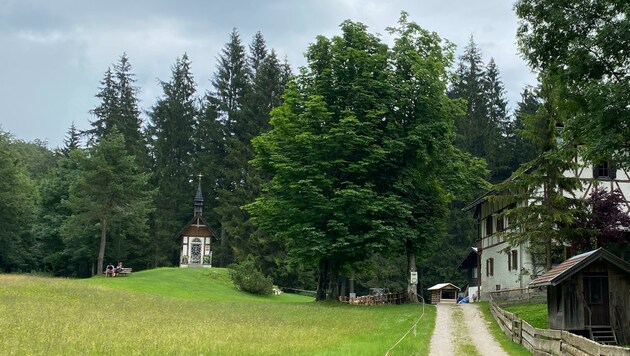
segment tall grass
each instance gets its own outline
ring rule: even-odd
[[[312,298],[286,294],[278,296],[260,297],[238,292],[230,282],[226,271],[221,269],[160,269],[132,274],[124,278],[94,278],[87,280],[73,280],[0,274],[0,350],[7,355],[38,354],[79,354],[138,355],[142,354],[249,355],[280,355],[297,354],[320,355],[383,355],[419,317],[422,309],[421,305],[383,306],[351,306],[332,303],[313,303]],[[417,335],[406,338],[392,353],[401,355],[428,354],[429,341],[435,323],[435,308],[426,305],[426,312],[417,330]]]

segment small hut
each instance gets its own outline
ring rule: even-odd
[[[442,284],[437,284],[427,289],[432,292],[431,300],[431,304],[446,303],[456,303],[458,291],[461,289],[456,286],[450,283],[440,283]]]
[[[572,257],[530,283],[530,287],[547,287],[548,321],[550,329],[566,330],[584,336],[601,343],[609,344],[626,343],[630,342],[630,264],[601,248]]]

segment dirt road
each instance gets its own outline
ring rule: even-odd
[[[487,323],[482,315],[478,305],[474,304],[438,304],[435,330],[430,342],[430,355],[434,356],[469,355],[488,355],[499,356],[508,355],[493,337],[488,330]]]

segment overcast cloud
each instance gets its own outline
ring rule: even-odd
[[[215,69],[215,58],[235,26],[247,45],[257,30],[262,32],[270,48],[275,48],[280,56],[286,56],[294,69],[305,64],[303,53],[317,35],[331,36],[339,32],[338,27],[345,18],[361,22],[369,26],[371,32],[386,34],[385,27],[395,25],[401,10],[408,11],[411,20],[457,44],[459,55],[472,34],[483,52],[485,63],[493,56],[500,69],[510,102],[510,107],[514,108],[524,85],[535,84],[535,78],[518,54],[515,37],[517,22],[510,0],[484,0],[475,2],[467,0],[396,0],[392,1],[354,0],[193,1],[139,0],[81,1],[60,0],[50,1],[0,0],[0,125],[18,138],[29,140],[37,138],[47,140],[51,147],[59,146],[72,121],[81,129],[89,128],[90,110],[97,105],[95,95],[104,72],[124,51],[128,54],[141,91],[141,108],[147,110],[161,94],[157,79],[169,80],[171,64],[186,51],[193,63],[193,70],[200,92],[209,89],[209,81]]]

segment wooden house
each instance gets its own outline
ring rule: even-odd
[[[431,299],[431,304],[446,303],[456,303],[458,291],[461,289],[456,286],[450,283],[440,283],[442,284],[437,284],[427,289],[432,292]]]
[[[458,267],[461,270],[465,271],[467,283],[465,287],[463,287],[465,296],[469,297],[471,300],[475,300],[478,296],[478,260],[479,256],[477,247],[471,247],[468,253],[460,263]]]
[[[194,210],[193,217],[178,233],[176,237],[179,241],[181,246],[180,253],[180,267],[184,268],[193,267],[201,267],[212,268],[212,242],[217,240],[217,236],[202,215],[203,211],[203,197],[200,182],[194,200]]]
[[[548,321],[550,329],[566,330],[592,339],[601,343],[613,344],[630,342],[630,264],[617,257],[603,248],[595,250],[572,257],[530,283],[528,287],[547,287]]]
[[[491,190],[464,207],[463,211],[472,211],[477,222],[478,228],[477,244],[479,257],[478,276],[479,293],[482,300],[488,300],[490,292],[524,288],[532,281],[546,272],[544,261],[535,261],[530,252],[528,244],[512,245],[505,238],[505,232],[517,232],[515,224],[502,213],[506,210],[525,205],[529,202],[503,199],[496,200],[490,198],[500,193],[495,190]],[[571,192],[565,192],[566,195],[586,199],[595,188],[600,187],[608,191],[616,190],[620,191],[623,197],[627,211],[630,211],[630,170],[618,168],[608,162],[594,164],[583,161],[580,157],[576,157],[579,169],[564,172],[566,177],[574,177],[581,181],[582,189]],[[535,169],[530,167],[526,173]]]

